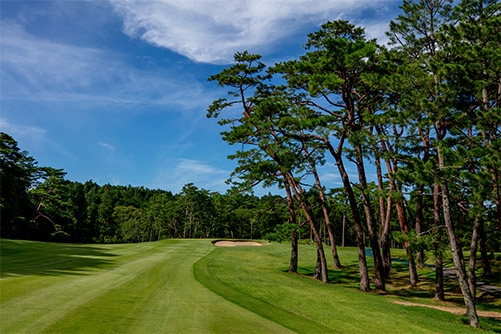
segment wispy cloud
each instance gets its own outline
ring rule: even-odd
[[[191,159],[179,158],[180,159],[166,161],[164,166],[158,169],[156,175],[149,187],[166,189],[175,193],[179,193],[184,185],[189,183],[193,183],[198,187],[223,192],[229,187],[224,183],[230,174],[230,172],[213,166],[198,160]]]
[[[0,131],[4,132],[14,137],[16,140],[21,139],[25,140],[28,139],[32,140],[34,142],[40,142],[46,139],[46,135],[47,131],[39,127],[30,126],[26,126],[12,123],[7,120],[3,118],[0,118]]]
[[[167,0],[153,1],[131,0],[111,0],[117,12],[124,19],[124,32],[130,36],[140,38],[154,45],[170,49],[198,62],[215,63],[227,63],[232,61],[233,54],[237,51],[260,49],[271,46],[279,40],[296,33],[307,25],[319,25],[325,21],[356,16],[357,11],[373,8],[376,10],[381,7],[381,3],[389,2],[382,0],[330,0],[326,1],[306,0],[285,1],[281,0],[255,0],[251,1],[241,0],[212,0],[208,1],[188,0]]]
[[[173,70],[159,69],[149,70],[139,69],[130,65],[125,55],[96,48],[65,44],[38,38],[26,32],[20,25],[6,21],[1,21],[2,35],[0,42],[2,53],[0,60],[1,69],[0,77],[2,88],[1,99],[6,100],[30,100],[50,102],[75,102],[86,104],[134,106],[141,105],[164,105],[175,106],[179,111],[204,107],[213,99],[200,83],[188,76],[181,75]]]
[[[109,151],[115,151],[116,149],[117,148],[113,145],[108,143],[102,142],[98,142],[97,144],[102,147]]]

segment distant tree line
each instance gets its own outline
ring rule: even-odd
[[[318,168],[330,159],[343,184],[343,196],[348,205],[351,224],[355,229],[359,260],[361,290],[370,291],[370,285],[365,251],[366,240],[372,249],[376,290],[385,290],[385,281],[391,273],[390,251],[392,224],[396,224],[399,232],[392,237],[401,241],[407,252],[410,286],[416,286],[418,281],[416,267],[423,266],[424,244],[434,251],[436,269],[436,298],[443,300],[442,254],[444,242],[449,245],[471,326],[480,327],[475,308],[475,277],[476,255],[480,249],[485,275],[491,274],[486,257],[487,235],[498,251],[501,222],[501,44],[501,4],[495,0],[403,0],[402,14],[390,23],[388,48],[366,38],[364,29],[342,20],[326,23],[316,32],[309,34],[305,53],[296,59],[281,62],[269,67],[260,61],[261,55],[240,52],[235,54],[235,64],[208,79],[227,89],[229,98],[216,99],[209,107],[207,116],[217,118],[224,128],[223,139],[239,149],[230,157],[239,163],[233,174],[239,186],[251,188],[257,184],[277,184],[288,198],[290,225],[297,225],[298,207],[307,220],[316,242],[318,256],[315,277],[327,283],[328,277],[319,219],[313,209],[321,206],[327,228],[335,266],[342,266],[337,256],[336,242],[325,189]],[[292,232],[291,272],[296,270],[296,235]],[[377,171],[376,185],[368,183],[368,164]],[[470,250],[471,256],[466,268],[462,249]],[[352,176],[347,171],[348,164],[356,168],[358,175]],[[311,188],[319,194],[314,202],[311,197]],[[235,113],[239,107],[243,116]]]
[[[47,167],[39,167],[36,160],[18,147],[16,140],[6,133],[0,133],[0,237],[7,238],[62,242],[101,243],[144,242],[168,238],[208,238],[263,239],[282,241],[289,240],[291,226],[286,225],[288,218],[287,199],[271,194],[260,197],[244,193],[237,189],[230,189],[224,194],[201,189],[192,184],[185,185],[179,194],[173,194],[169,191],[142,187],[107,185],[101,186],[91,180],[83,183],[66,180],[64,170]],[[311,234],[306,226],[293,226],[301,238],[309,239]],[[333,196],[331,203],[333,212],[342,216],[346,210],[335,201]],[[347,227],[345,245],[353,244],[353,234]],[[338,225],[338,231],[340,236],[342,226]],[[318,196],[312,191],[311,197]]]

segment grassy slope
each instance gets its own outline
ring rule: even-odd
[[[133,333],[188,332],[238,333],[259,332],[299,332],[382,333],[386,332],[427,333],[456,333],[479,332],[465,325],[465,317],[429,309],[402,306],[391,303],[390,297],[362,293],[356,290],[356,275],[346,274],[356,271],[355,252],[349,248],[341,250],[341,260],[350,265],[343,271],[331,271],[331,279],[344,283],[324,285],[307,277],[286,273],[289,247],[285,245],[272,245],[260,247],[215,248],[206,240],[165,241],[141,244],[113,245],[85,245],[51,244],[23,241],[1,240],[0,317],[0,333],[66,333],[70,332],[87,333],[129,332]],[[311,272],[315,253],[312,246],[302,246],[300,250],[300,265],[304,274]]]
[[[298,324],[293,321],[294,315],[301,320],[320,327],[327,328],[326,332],[351,333],[460,333],[479,332],[464,324],[468,322],[464,316],[459,316],[431,309],[398,305],[391,302],[392,297],[363,293],[353,288],[352,276],[348,276],[342,271],[332,271],[330,278],[344,283],[325,285],[301,275],[292,275],[285,272],[287,267],[283,260],[287,255],[288,249],[280,245],[272,245],[258,248],[245,248],[217,249],[195,265],[196,276],[202,283],[223,296],[263,316],[295,330]],[[304,246],[300,249],[302,273],[310,273],[314,268],[310,266],[314,259],[314,249]],[[353,260],[354,250],[345,249],[340,252],[345,264]],[[280,311],[274,312],[273,307]],[[320,329],[312,332],[322,332]]]

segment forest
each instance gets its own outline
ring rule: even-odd
[[[336,267],[342,268],[335,247],[349,245],[357,246],[361,291],[370,291],[369,270],[365,247],[372,248],[375,290],[385,290],[385,281],[392,271],[391,247],[405,247],[409,268],[409,284],[414,287],[418,282],[417,269],[424,264],[426,251],[433,254],[436,271],[436,299],[444,300],[442,265],[445,252],[452,256],[471,326],[478,327],[479,323],[475,308],[475,270],[478,252],[485,276],[490,276],[489,254],[500,250],[501,210],[501,129],[500,3],[494,0],[464,0],[456,4],[447,0],[404,0],[401,14],[391,22],[388,34],[390,42],[385,46],[366,38],[364,29],[342,20],[327,22],[317,31],[309,34],[303,56],[269,66],[261,62],[261,56],[244,51],[235,53],[235,64],[208,78],[219,86],[228,89],[228,97],[215,100],[208,108],[207,117],[217,119],[223,129],[222,139],[235,147],[235,153],[229,157],[238,163],[231,177],[232,188],[224,194],[213,193],[187,183],[179,194],[130,186],[98,185],[91,181],[81,183],[64,180],[64,170],[38,166],[35,159],[19,148],[15,139],[5,133],[1,133],[1,237],[57,241],[110,243],[151,241],[166,238],[253,238],[292,242],[290,271],[297,271],[297,244],[305,238],[317,246],[316,278],[328,283],[328,271],[324,246],[328,247]],[[320,167],[328,167],[338,174],[343,186],[335,189],[326,188],[319,172]],[[257,185],[278,186],[284,195],[253,196],[249,191]],[[368,168],[376,169],[377,177],[373,182],[368,176]],[[356,178],[347,172],[348,165],[357,168]],[[462,250],[471,252],[467,264]]]

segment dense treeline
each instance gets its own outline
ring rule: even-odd
[[[334,264],[340,266],[323,186],[318,167],[330,158],[342,181],[358,248],[361,290],[368,291],[370,286],[365,248],[365,238],[372,249],[376,289],[384,290],[386,279],[391,271],[390,240],[391,224],[395,221],[400,232],[397,236],[407,251],[410,285],[416,286],[418,279],[416,267],[423,266],[425,239],[434,252],[436,269],[436,298],[443,299],[442,255],[444,241],[449,245],[471,326],[478,327],[479,323],[475,308],[475,276],[476,254],[480,248],[485,275],[491,274],[486,257],[487,234],[494,241],[497,250],[501,223],[501,115],[500,111],[501,93],[501,5],[495,0],[463,0],[454,5],[453,0],[403,0],[402,13],[390,25],[390,46],[386,47],[366,38],[364,29],[341,20],[325,23],[319,31],[309,34],[303,56],[268,67],[260,61],[261,56],[244,52],[235,54],[235,64],[208,79],[228,88],[231,99],[221,98],[213,102],[208,111],[208,117],[220,118],[219,123],[227,128],[222,134],[225,141],[241,148],[231,157],[239,163],[234,175],[242,187],[251,187],[259,183],[277,184],[284,189],[288,199],[291,225],[296,221],[296,202],[308,221],[316,242],[318,253],[316,277],[328,282],[327,268],[318,218],[313,212],[316,204],[322,208],[329,233]],[[377,171],[377,192],[368,181],[367,171],[369,164]],[[295,271],[296,248],[294,240],[290,270]],[[471,256],[466,270],[463,249],[469,249]],[[347,172],[347,165],[354,166],[359,174],[354,177]],[[317,201],[311,201],[309,187],[318,191]],[[235,117],[234,109],[241,106],[243,117]]]
[[[244,193],[234,187],[223,194],[200,189],[192,184],[185,185],[179,194],[157,189],[153,190],[143,187],[108,185],[101,186],[91,180],[83,183],[66,180],[64,170],[47,167],[38,167],[35,159],[19,148],[17,142],[8,134],[0,132],[0,236],[7,238],[67,242],[100,243],[140,242],[171,238],[208,238],[263,239],[280,242],[290,240],[292,231],[301,239],[313,239],[312,230],[308,229],[306,217],[298,213],[298,223],[290,225],[287,198],[270,194],[260,197]],[[341,189],[333,189],[327,194],[329,211],[337,242],[343,245],[355,245],[354,232],[350,225],[351,218]],[[321,206],[317,206],[312,210],[320,223],[320,233],[324,242],[330,243]],[[319,202],[319,192],[312,188],[308,195],[312,202]]]
[[[168,191],[160,190],[152,190],[142,187],[105,185],[101,186],[91,181],[83,183],[69,181],[64,179],[65,173],[61,170],[45,167],[38,167],[35,159],[19,149],[15,140],[6,133],[0,133],[1,193],[1,237],[51,241],[112,243],[125,242],[140,242],[171,238],[262,238],[273,232],[277,226],[283,223],[287,209],[281,197],[271,195],[259,197],[229,190],[226,194],[213,193],[190,184],[184,186],[181,193],[175,195]]]

